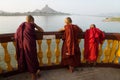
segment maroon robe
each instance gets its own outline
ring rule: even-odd
[[[37,57],[36,41],[35,29],[33,28],[35,28],[34,24],[25,22],[21,24],[17,30],[17,32],[15,34],[16,47],[16,51],[18,64],[18,69],[22,71],[28,70],[30,73],[36,73],[36,72],[39,67],[39,65]]]
[[[80,59],[81,55],[80,57],[81,54],[78,41],[78,36],[80,35],[78,35],[82,30],[76,25],[71,24],[69,25],[65,25],[64,29],[65,28],[64,36],[63,34],[63,39],[62,54],[62,62],[61,60],[62,65],[73,66],[73,67],[78,66],[80,65],[80,61],[81,57]],[[66,55],[67,52],[69,55]]]
[[[84,58],[89,62],[96,62],[98,55],[98,54],[99,50],[98,52],[99,47],[99,43],[102,43],[105,38],[105,36],[103,32],[97,28],[91,28],[87,30],[86,30],[85,34],[84,47]]]

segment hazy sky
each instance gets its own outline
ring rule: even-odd
[[[83,14],[94,14],[109,13],[115,13],[119,12],[120,14],[120,0],[0,0],[0,10],[11,12],[23,12],[32,11],[36,9],[40,9],[44,7],[47,3],[49,6],[49,7],[53,8],[53,9],[58,11],[70,13]]]

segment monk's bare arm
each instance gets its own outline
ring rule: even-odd
[[[79,31],[82,32],[84,31],[79,27]]]
[[[65,28],[61,28],[60,30],[59,28],[59,32],[65,31]]]
[[[35,24],[35,27],[38,31],[43,32],[45,31],[42,29],[42,28]]]

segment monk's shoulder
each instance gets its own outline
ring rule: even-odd
[[[25,26],[25,22],[22,22],[19,26],[17,30],[17,31],[21,29],[21,28]]]
[[[26,22],[22,22],[19,26],[21,26],[25,25]]]
[[[98,28],[95,28],[99,31],[103,31]]]
[[[75,29],[81,32],[83,32],[83,30],[77,25],[73,25]]]
[[[90,32],[90,29],[86,29],[85,33]]]
[[[67,30],[71,28],[70,27],[69,25],[65,25],[64,27],[66,31],[67,28]]]
[[[74,28],[81,29],[78,25],[74,24],[73,25]]]
[[[73,25],[73,26],[78,27],[78,25],[74,24]]]
[[[27,23],[28,26],[34,28],[35,28],[35,24],[33,23],[29,23],[31,22]]]
[[[64,28],[68,27],[66,26],[68,25],[64,25]]]

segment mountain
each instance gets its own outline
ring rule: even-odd
[[[22,13],[18,12],[14,13],[3,13],[1,10],[0,13],[1,11],[0,16],[23,16],[30,15],[39,16],[43,16],[56,15],[71,15],[69,13],[65,13],[59,12],[51,8],[47,5],[46,6],[41,9],[42,10],[37,9],[31,12],[26,12]]]
[[[47,5],[41,10],[41,12],[52,13],[58,13],[58,12],[54,10]]]
[[[6,13],[4,11],[0,10],[0,14],[2,13]]]
[[[39,14],[43,15],[69,15],[69,13],[65,13],[59,12],[51,8],[47,5],[46,6],[41,9],[42,10],[37,9],[30,13],[37,14],[41,13]]]
[[[41,12],[41,10],[37,9],[32,12]]]

